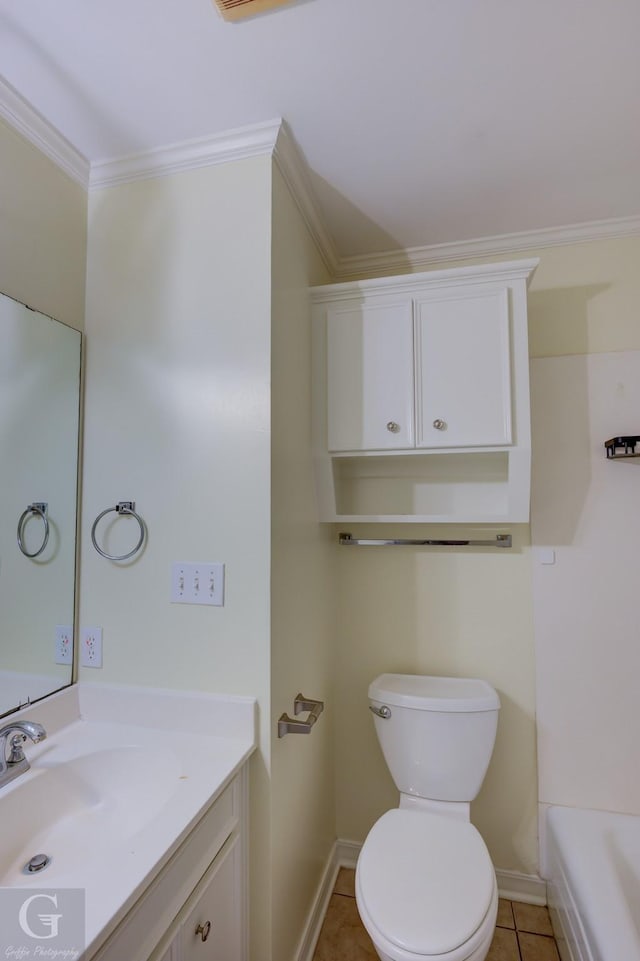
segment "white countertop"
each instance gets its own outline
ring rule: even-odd
[[[44,724],[49,737],[38,745],[24,745],[32,769],[0,790],[0,813],[5,824],[17,822],[25,831],[18,830],[1,859],[1,884],[32,888],[78,887],[86,891],[86,958],[100,947],[252,753],[256,745],[254,699],[120,686],[78,684],[5,720],[28,718]],[[27,859],[35,853],[49,854],[53,860],[43,872],[27,876],[21,871]]]

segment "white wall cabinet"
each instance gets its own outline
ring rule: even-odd
[[[321,520],[330,521],[350,520],[452,522],[528,521],[530,458],[528,352],[526,288],[537,261],[525,260],[320,287],[311,290],[314,337],[314,455]]]
[[[420,297],[415,300],[415,338],[417,446],[427,448],[491,446],[512,444],[511,338],[508,289],[500,287],[483,292],[472,289],[466,292],[456,290],[453,296]]]
[[[327,311],[327,363],[328,449],[334,451],[392,449],[401,449],[414,446],[414,382],[412,301],[408,298],[397,301],[383,298],[381,303],[331,306]]]

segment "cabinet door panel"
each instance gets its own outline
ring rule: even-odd
[[[327,311],[327,370],[328,448],[333,451],[354,450],[401,449],[414,446],[414,394],[412,305],[410,299],[382,304],[350,306],[337,306]]]
[[[211,878],[182,924],[180,936],[181,947],[180,961],[242,961],[241,907],[240,858],[240,845],[236,839],[228,850],[222,854],[220,863],[214,869]]]
[[[511,415],[511,366],[509,297],[507,288],[438,299],[432,298],[417,301],[416,352],[417,406],[417,447],[463,447],[509,445],[512,440]]]

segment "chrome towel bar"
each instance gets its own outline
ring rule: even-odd
[[[300,693],[295,697],[294,704],[294,714],[297,715],[305,711],[309,712],[308,717],[303,720],[299,720],[289,717],[287,713],[283,713],[278,721],[278,737],[281,738],[290,733],[295,734],[308,734],[318,719],[324,708],[324,702],[306,698]]]
[[[339,544],[345,546],[445,546],[458,547],[462,546],[512,548],[512,534],[499,534],[493,539],[363,539],[355,538],[349,533],[342,531],[339,535]]]

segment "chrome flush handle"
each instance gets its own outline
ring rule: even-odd
[[[378,707],[369,704],[369,709],[377,716],[383,719],[389,719],[391,716],[391,711],[389,707],[385,705]]]

